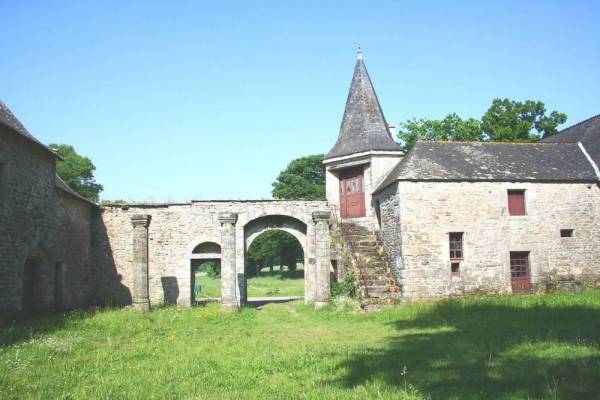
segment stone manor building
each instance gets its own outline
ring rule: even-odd
[[[193,302],[191,260],[221,260],[221,301],[224,307],[235,309],[247,302],[245,268],[248,246],[262,233],[275,228],[292,234],[304,249],[305,277],[305,301],[320,306],[330,301],[330,282],[354,270],[362,303],[418,300],[471,293],[528,292],[557,285],[572,286],[600,283],[600,264],[596,255],[600,244],[600,115],[582,122],[538,143],[418,142],[407,154],[395,140],[394,130],[386,121],[363,60],[359,52],[337,141],[325,157],[326,198],[321,201],[250,200],[246,201],[193,201],[185,203],[117,205],[100,208],[78,195],[56,176],[57,156],[33,137],[2,102],[0,107],[0,317],[10,317],[85,306],[101,299],[146,310],[152,305],[169,302],[188,307]]]

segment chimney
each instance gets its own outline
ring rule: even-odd
[[[387,124],[388,132],[390,136],[393,140],[396,140],[396,129],[395,125],[391,124]]]

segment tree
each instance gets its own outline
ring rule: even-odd
[[[490,141],[537,141],[541,137],[546,138],[557,133],[557,126],[566,122],[567,118],[566,114],[555,111],[546,116],[545,104],[540,101],[533,101],[529,100],[522,102],[515,101],[507,99],[494,99],[492,105],[483,116],[481,126],[484,134]]]
[[[287,266],[288,270],[295,270],[298,262],[302,261],[303,257],[303,250],[298,240],[289,233],[275,229],[266,231],[257,237],[252,243],[248,249],[247,258],[250,264],[251,270],[247,271],[251,276],[256,276],[261,268],[268,267],[272,270],[274,265],[280,265],[280,270],[283,266]]]
[[[422,140],[449,141],[536,141],[541,137],[545,138],[557,133],[557,126],[567,121],[566,114],[554,111],[547,115],[544,103],[540,101],[533,101],[529,100],[522,102],[505,99],[494,99],[490,107],[480,120],[472,118],[463,121],[456,113],[448,114],[443,120],[414,119],[401,123],[398,136],[404,144],[405,150],[410,150],[418,138]]]
[[[460,118],[456,113],[449,114],[442,120],[413,119],[401,124],[398,135],[400,139],[404,142],[406,150],[412,148],[417,139],[441,141],[479,141],[483,139],[480,123],[478,120],[471,118],[464,120]]]
[[[274,198],[281,199],[294,199],[315,200],[325,198],[325,169],[322,163],[324,155],[319,154],[299,158],[292,161],[288,165],[279,175],[273,185],[272,194]]]
[[[102,185],[95,182],[94,173],[95,167],[91,160],[87,157],[82,156],[77,153],[72,146],[64,144],[50,144],[49,148],[53,149],[63,159],[57,163],[56,171],[60,178],[64,180],[72,189],[84,197],[94,202],[98,202],[99,198],[99,194],[103,189]]]

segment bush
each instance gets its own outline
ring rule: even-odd
[[[354,299],[356,292],[356,278],[353,272],[347,274],[345,278],[340,282],[334,282],[331,286],[331,294],[333,297],[342,296],[346,296]]]

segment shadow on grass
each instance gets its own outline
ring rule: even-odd
[[[73,321],[86,319],[94,315],[94,311],[78,311],[63,313],[54,313],[43,316],[39,316],[24,320],[7,321],[0,326],[0,348],[2,348],[21,343],[26,342],[35,337],[52,333],[59,330],[63,329],[68,321]]]
[[[413,320],[397,320],[392,322],[397,332],[383,349],[365,349],[340,366],[349,372],[339,384],[346,387],[353,387],[372,381],[380,381],[403,389],[408,381],[422,393],[431,395],[433,399],[456,398],[464,399],[517,398],[542,398],[597,399],[600,392],[600,309],[581,305],[561,306],[540,304],[524,307],[487,303],[463,303],[453,301],[438,304]],[[406,374],[401,373],[406,366]]]

